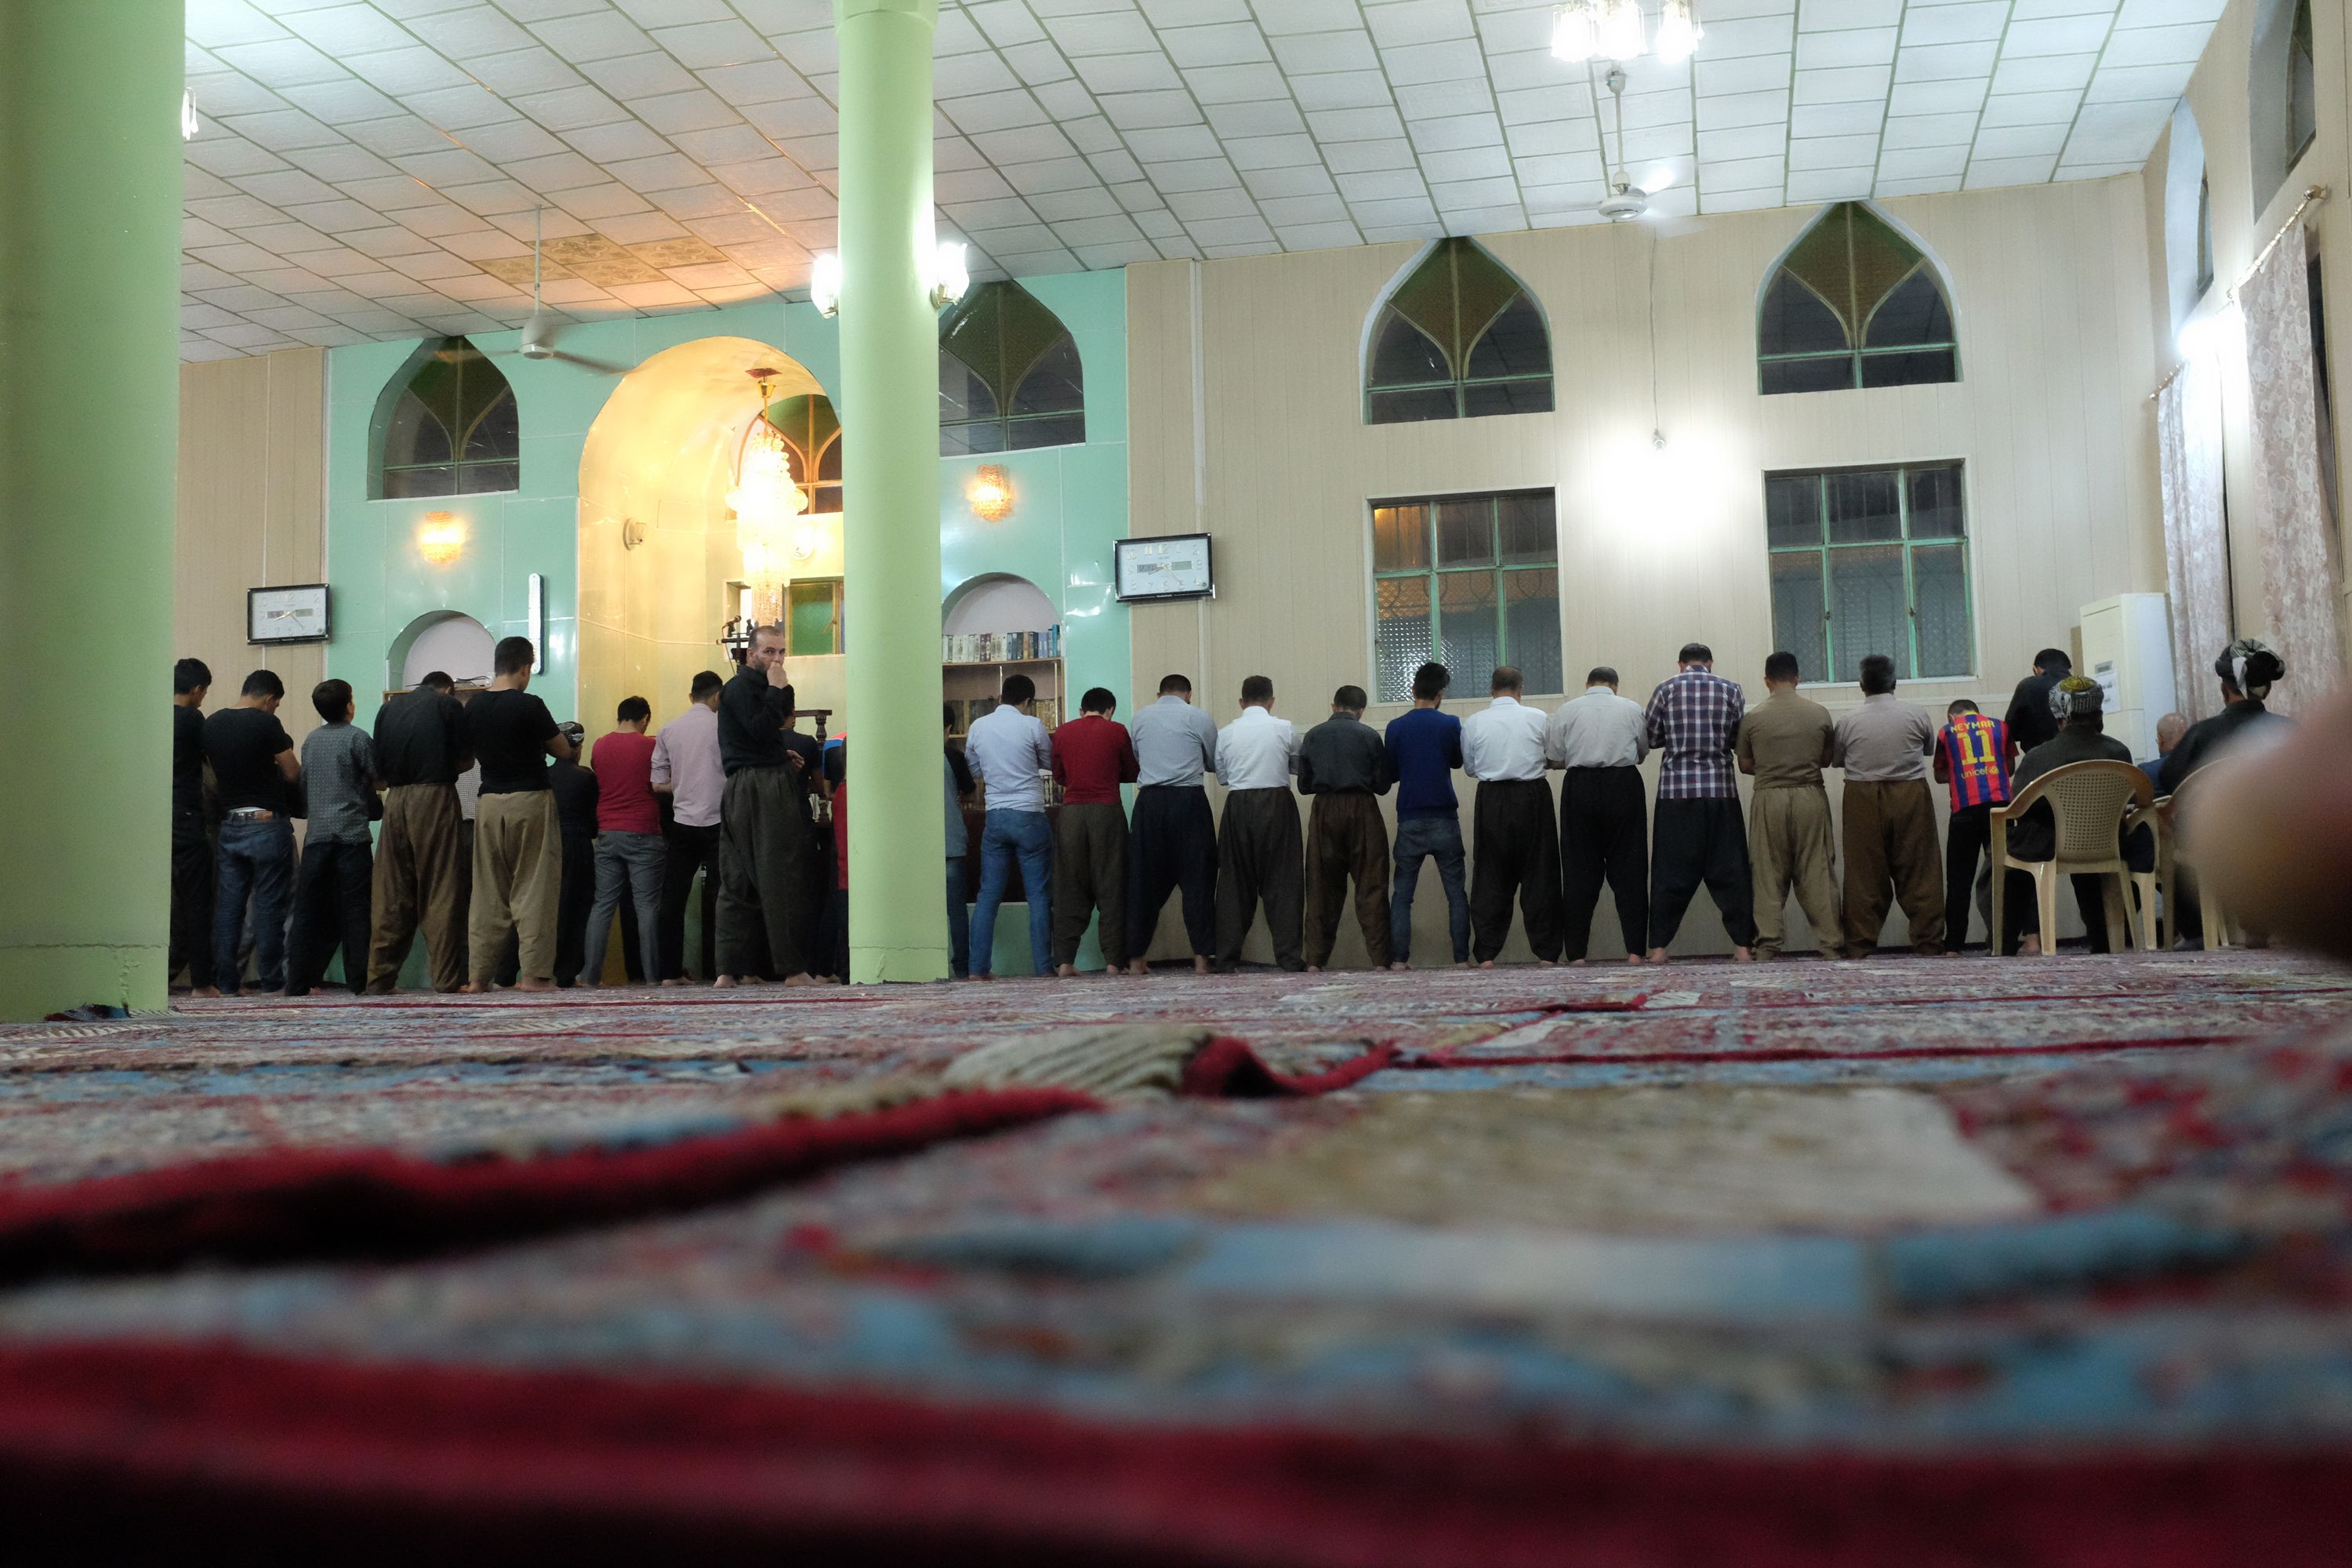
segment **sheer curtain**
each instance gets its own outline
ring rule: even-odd
[[[2304,225],[2296,220],[2238,290],[2246,325],[2254,455],[2263,491],[2262,515],[2267,637],[2286,662],[2289,676],[2270,700],[2274,710],[2307,710],[2337,683],[2341,674],[2341,639],[2337,617],[2338,552],[2323,481]]]
[[[2177,699],[2180,711],[2193,721],[2210,716],[2221,704],[2210,665],[2231,638],[2229,566],[2224,530],[2220,377],[2210,357],[2190,358],[2158,398],[2162,497]]]

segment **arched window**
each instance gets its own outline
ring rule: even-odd
[[[1002,280],[980,284],[946,318],[940,331],[940,452],[949,456],[1080,444],[1086,440],[1082,365],[1074,337],[1050,309],[1015,283]]]
[[[804,395],[771,404],[766,415],[771,424],[782,434],[791,456],[793,477],[808,499],[810,514],[842,512],[842,437],[838,418],[829,400],[821,395]]]
[[[519,489],[520,429],[516,401],[506,377],[463,336],[425,344],[386,387],[375,417],[376,498],[386,499],[509,491]]]
[[[2254,0],[2248,84],[2248,142],[2253,216],[2259,218],[2315,138],[2317,108],[2315,53],[2311,0]]]
[[[2291,169],[2316,138],[2315,59],[2310,0],[2297,0],[2292,21],[2288,46],[2286,95],[2286,127],[2287,165]]]
[[[2185,99],[2173,107],[2168,134],[2163,192],[2163,257],[2170,327],[2175,331],[2194,313],[2213,281],[2210,196],[2206,148],[2197,118]]]
[[[1373,322],[1365,373],[1365,423],[1381,424],[1549,411],[1554,407],[1548,329],[1538,307],[1519,281],[1494,258],[1468,238],[1443,239],[1391,292]]]
[[[1934,268],[1922,252],[1863,203],[1846,202],[1830,206],[1786,253],[1765,290],[1759,318],[1759,390],[1766,395],[1958,381],[1957,343],[1949,305]]]

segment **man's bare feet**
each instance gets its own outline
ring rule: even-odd
[[[821,985],[835,983],[828,977],[820,977],[804,971],[787,977],[782,984],[788,987],[805,987]]]
[[[1309,973],[1318,973],[1322,972],[1322,965],[1310,963],[1305,966],[1304,972]]]
[[[1150,965],[1148,960],[1140,956],[1130,960],[1128,965],[1128,971],[1130,974],[1138,976],[1147,976],[1150,973]]]
[[[711,983],[711,987],[715,989],[729,989],[737,988],[740,983],[736,976],[722,973],[715,977]]]
[[[478,982],[469,981],[458,987],[458,993],[464,994],[487,994],[493,989],[489,984]]]
[[[1196,954],[1193,960],[1194,973],[1199,975],[1208,975],[1214,973],[1213,959],[1208,956]]]
[[[1067,979],[1076,977],[1078,971],[1074,963],[1058,964],[1055,971],[1056,977]]]
[[[2040,956],[2042,952],[2042,943],[2038,933],[2022,937],[2017,952],[2021,956]]]
[[[1486,961],[1480,961],[1476,966],[1482,969],[1490,969],[1495,967],[1495,963],[1492,959]]]
[[[1734,963],[1746,963],[1756,962],[1752,949],[1747,946],[1734,945]]]
[[[687,986],[693,983],[688,978],[682,976],[664,979],[659,982],[661,986],[671,987]]]
[[[518,979],[514,987],[517,991],[536,993],[555,990],[556,986],[551,979],[526,975]]]
[[[971,981],[982,983],[992,982],[995,977],[992,973],[983,972],[977,972],[969,976]]]
[[[1669,961],[1667,949],[1662,946],[1651,949],[1647,962],[1654,965],[1665,965]]]
[[[1646,961],[1640,952],[1629,952],[1626,962],[1629,965],[1640,966]]]
[[[216,999],[222,994],[217,986],[193,987],[188,994],[191,997]]]
[[[1410,963],[1398,961],[1390,963],[1389,967],[1391,972],[1408,972],[1411,967]]]
[[[1583,958],[1570,962],[1570,966],[1578,967],[1588,967],[1588,960]]]

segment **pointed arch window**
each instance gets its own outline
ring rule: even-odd
[[[376,499],[392,499],[508,491],[519,489],[520,430],[518,407],[510,384],[491,361],[462,336],[425,344],[386,387],[375,417]]]
[[[1014,282],[1000,280],[981,284],[943,321],[940,337],[940,452],[951,456],[1082,444],[1086,439],[1083,368],[1074,336],[1049,308]]]
[[[2316,127],[2315,56],[2310,0],[2296,0],[2288,40],[2286,97],[2286,167],[2291,170],[2315,140]]]
[[[1766,395],[1951,382],[1959,380],[1955,331],[1949,304],[1935,268],[1923,253],[1863,203],[1832,205],[1786,254],[1765,290],[1759,320],[1759,390]]]
[[[804,395],[777,401],[767,408],[768,422],[781,434],[791,457],[793,477],[809,501],[805,511],[814,514],[842,512],[842,432],[833,404],[822,395]]]
[[[1374,321],[1365,373],[1365,422],[1372,425],[1550,411],[1554,405],[1549,333],[1541,312],[1523,285],[1494,258],[1468,238],[1444,238],[1391,292]]]

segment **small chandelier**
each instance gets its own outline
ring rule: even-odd
[[[1647,36],[1640,0],[1570,0],[1557,12],[1551,52],[1572,64],[1592,60],[1630,61],[1653,49],[1663,64],[1677,64],[1688,58],[1704,35],[1690,0],[1663,0],[1654,37]]]
[[[793,477],[789,449],[784,435],[768,417],[771,380],[779,373],[765,367],[751,371],[759,387],[759,409],[746,432],[739,456],[735,483],[725,500],[735,512],[746,580],[753,586],[761,616],[780,616],[784,585],[790,576],[789,561],[796,552],[792,521],[808,506],[807,497]]]

